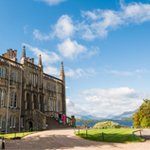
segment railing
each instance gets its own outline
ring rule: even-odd
[[[64,114],[54,111],[48,111],[45,113],[47,117],[52,117],[56,119],[59,123],[70,126],[75,127],[75,119],[69,117]]]

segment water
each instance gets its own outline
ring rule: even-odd
[[[108,120],[111,121],[118,123],[123,126],[132,127],[133,125],[133,121],[131,120],[132,121],[120,120]],[[88,123],[88,127],[92,127],[98,122],[102,122],[100,121],[95,121],[97,120],[89,122]],[[77,126],[81,126],[85,124],[84,121],[77,121],[76,124]]]

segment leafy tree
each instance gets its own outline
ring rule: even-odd
[[[141,126],[144,127],[150,127],[150,118],[148,118],[144,117],[141,122]]]
[[[136,112],[133,117],[134,121],[133,125],[135,125],[133,126],[137,128],[141,126],[140,125],[139,116],[140,118],[139,112]]]
[[[134,115],[134,119],[133,117],[134,121],[134,127],[136,127],[136,128],[140,126],[143,127],[150,127],[150,100],[146,99],[135,114]]]
[[[106,121],[102,122],[99,122],[95,124],[93,128],[99,129],[110,128],[117,128],[121,127],[119,124],[111,121]]]

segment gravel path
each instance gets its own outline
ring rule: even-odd
[[[129,144],[116,143],[98,142],[86,140],[75,136],[74,134],[74,130],[72,129],[65,129],[61,130],[52,130],[44,131],[29,135],[24,138],[25,139],[19,140],[10,140],[6,141],[6,149],[25,150],[65,150],[63,149],[70,150],[150,150],[150,140],[145,141],[147,142],[135,143],[127,143]]]

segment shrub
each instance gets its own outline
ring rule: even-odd
[[[121,126],[117,123],[110,121],[106,121],[102,122],[99,122],[94,125],[93,128],[98,129],[112,128],[120,128]]]

